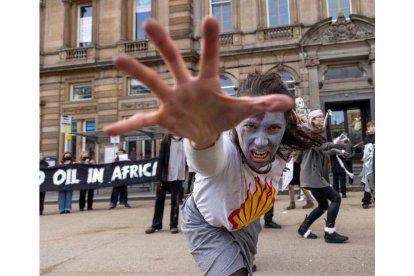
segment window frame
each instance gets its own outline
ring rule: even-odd
[[[140,81],[132,78],[128,78],[128,87],[127,96],[136,96],[152,94],[151,90]],[[131,86],[133,81],[138,82],[138,86],[141,86],[148,90],[148,92],[139,92],[135,94],[131,94]]]
[[[89,2],[90,3],[79,4],[77,7],[77,17],[76,36],[76,47],[88,47],[92,45],[93,39],[93,4]],[[81,8],[85,7],[89,6],[90,6],[92,10],[91,20],[90,33],[90,40],[88,44],[87,45],[83,45],[81,46],[80,44],[85,42],[81,42],[80,39],[81,31],[80,33],[81,21]]]
[[[274,1],[272,0],[266,0],[266,26],[269,28],[275,27],[282,26],[290,25],[291,24],[291,20],[289,0],[274,0],[277,1],[285,1],[287,5],[287,15],[288,23],[286,24],[272,25],[271,27],[270,23],[270,19],[269,12],[270,14],[269,5],[269,1]]]
[[[233,6],[232,0],[216,0],[220,2],[215,3],[211,2],[214,0],[209,0],[209,14],[215,17],[216,17],[217,21],[218,21],[221,33],[226,33],[231,32],[233,28],[232,23],[232,4]],[[229,30],[224,30],[223,26],[225,25],[221,24],[226,21],[221,21],[220,19],[213,14],[213,5],[217,5],[226,4],[228,3],[229,5],[230,16],[229,21],[230,23]]]
[[[296,80],[293,74],[285,70],[279,70],[281,71],[277,71],[281,79],[287,90],[293,93],[293,95],[296,95]],[[284,81],[282,74],[286,74],[290,76],[293,79],[289,81]],[[291,83],[293,84],[293,88],[290,88],[288,84]]]
[[[86,81],[84,82],[79,82],[70,84],[70,91],[69,100],[72,102],[85,101],[92,100],[93,98],[93,86],[92,81]],[[74,86],[81,85],[86,85],[86,84],[90,85],[91,90],[91,94],[90,98],[80,99],[74,99]]]
[[[352,0],[346,0],[344,1],[348,1],[349,7],[349,14],[345,14],[345,13],[341,11],[343,10],[342,7],[341,0],[326,0],[327,15],[328,17],[332,17],[332,21],[336,21],[338,17],[340,10],[348,21],[350,18],[350,14],[352,14]],[[331,2],[334,1],[336,2],[336,18],[330,14],[330,3]],[[339,3],[339,7],[338,5]]]
[[[220,86],[222,90],[227,94],[225,95],[232,96],[237,96],[237,91],[236,86],[233,80],[230,78],[224,75],[221,75],[220,78]],[[233,85],[231,86],[232,85],[223,86],[222,83],[223,80],[229,80],[231,81]],[[225,91],[225,88],[230,88],[233,87],[234,89],[234,94],[230,94]]]
[[[136,20],[137,18],[137,1],[140,1],[138,0],[133,0],[133,25],[132,23],[133,29],[133,40],[148,40],[147,34],[145,32],[143,28],[142,29],[143,32],[145,37],[143,38],[138,38],[137,33],[137,24]],[[149,18],[153,17],[153,0],[149,0],[150,2],[150,16]]]

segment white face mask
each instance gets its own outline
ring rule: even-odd
[[[258,169],[266,166],[271,163],[274,158],[279,147],[286,128],[286,124],[285,117],[283,112],[267,112],[265,113],[259,113],[244,120],[238,125],[236,127],[239,143],[242,151],[249,165]]]

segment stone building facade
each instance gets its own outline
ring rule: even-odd
[[[120,53],[129,54],[159,73],[166,82],[173,85],[173,80],[151,40],[147,40],[140,23],[148,17],[156,18],[168,31],[177,44],[189,69],[196,75],[200,56],[200,22],[205,15],[212,14],[218,18],[222,29],[220,37],[221,48],[220,72],[224,91],[232,95],[237,94],[238,83],[250,72],[274,70],[279,73],[296,96],[303,98],[308,109],[333,110],[329,135],[334,136],[345,130],[355,144],[365,136],[366,122],[375,118],[375,0],[338,1],[332,0],[192,0],[40,0],[40,149],[47,156],[60,158],[65,150],[72,151],[77,157],[82,150],[91,151],[99,162],[109,161],[112,146],[126,148],[132,158],[145,158],[157,155],[160,135],[158,127],[148,135],[120,136],[120,144],[114,144],[102,134],[102,127],[133,115],[137,111],[144,112],[156,110],[159,106],[156,97],[141,84],[120,73],[112,64],[113,57]],[[70,131],[73,135],[62,133],[61,121],[64,116],[71,118]]]

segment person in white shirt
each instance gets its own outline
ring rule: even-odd
[[[207,16],[202,23],[202,49],[199,75],[192,77],[176,45],[159,23],[151,18],[144,26],[146,32],[158,49],[174,78],[175,86],[169,86],[162,80],[161,76],[135,59],[124,55],[118,56],[114,61],[117,68],[144,83],[157,97],[160,103],[159,109],[152,112],[138,113],[126,120],[118,122],[104,129],[108,135],[116,135],[147,126],[158,125],[177,135],[185,138],[184,145],[189,164],[198,172],[192,195],[187,198],[182,207],[182,230],[186,237],[190,251],[202,272],[207,275],[247,275],[252,273],[254,257],[259,233],[261,229],[259,218],[274,205],[276,186],[292,147],[311,146],[313,142],[297,126],[296,118],[291,111],[294,104],[293,95],[286,89],[277,73],[253,74],[241,85],[238,92],[242,97],[230,97],[221,89],[219,79],[219,28],[217,20],[212,16]],[[231,135],[224,134],[227,130],[231,130]]]

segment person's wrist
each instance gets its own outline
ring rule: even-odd
[[[197,141],[191,141],[191,144],[194,149],[199,150],[203,150],[213,146],[217,140],[218,140],[220,135],[215,136],[217,137],[212,137],[205,139]]]

